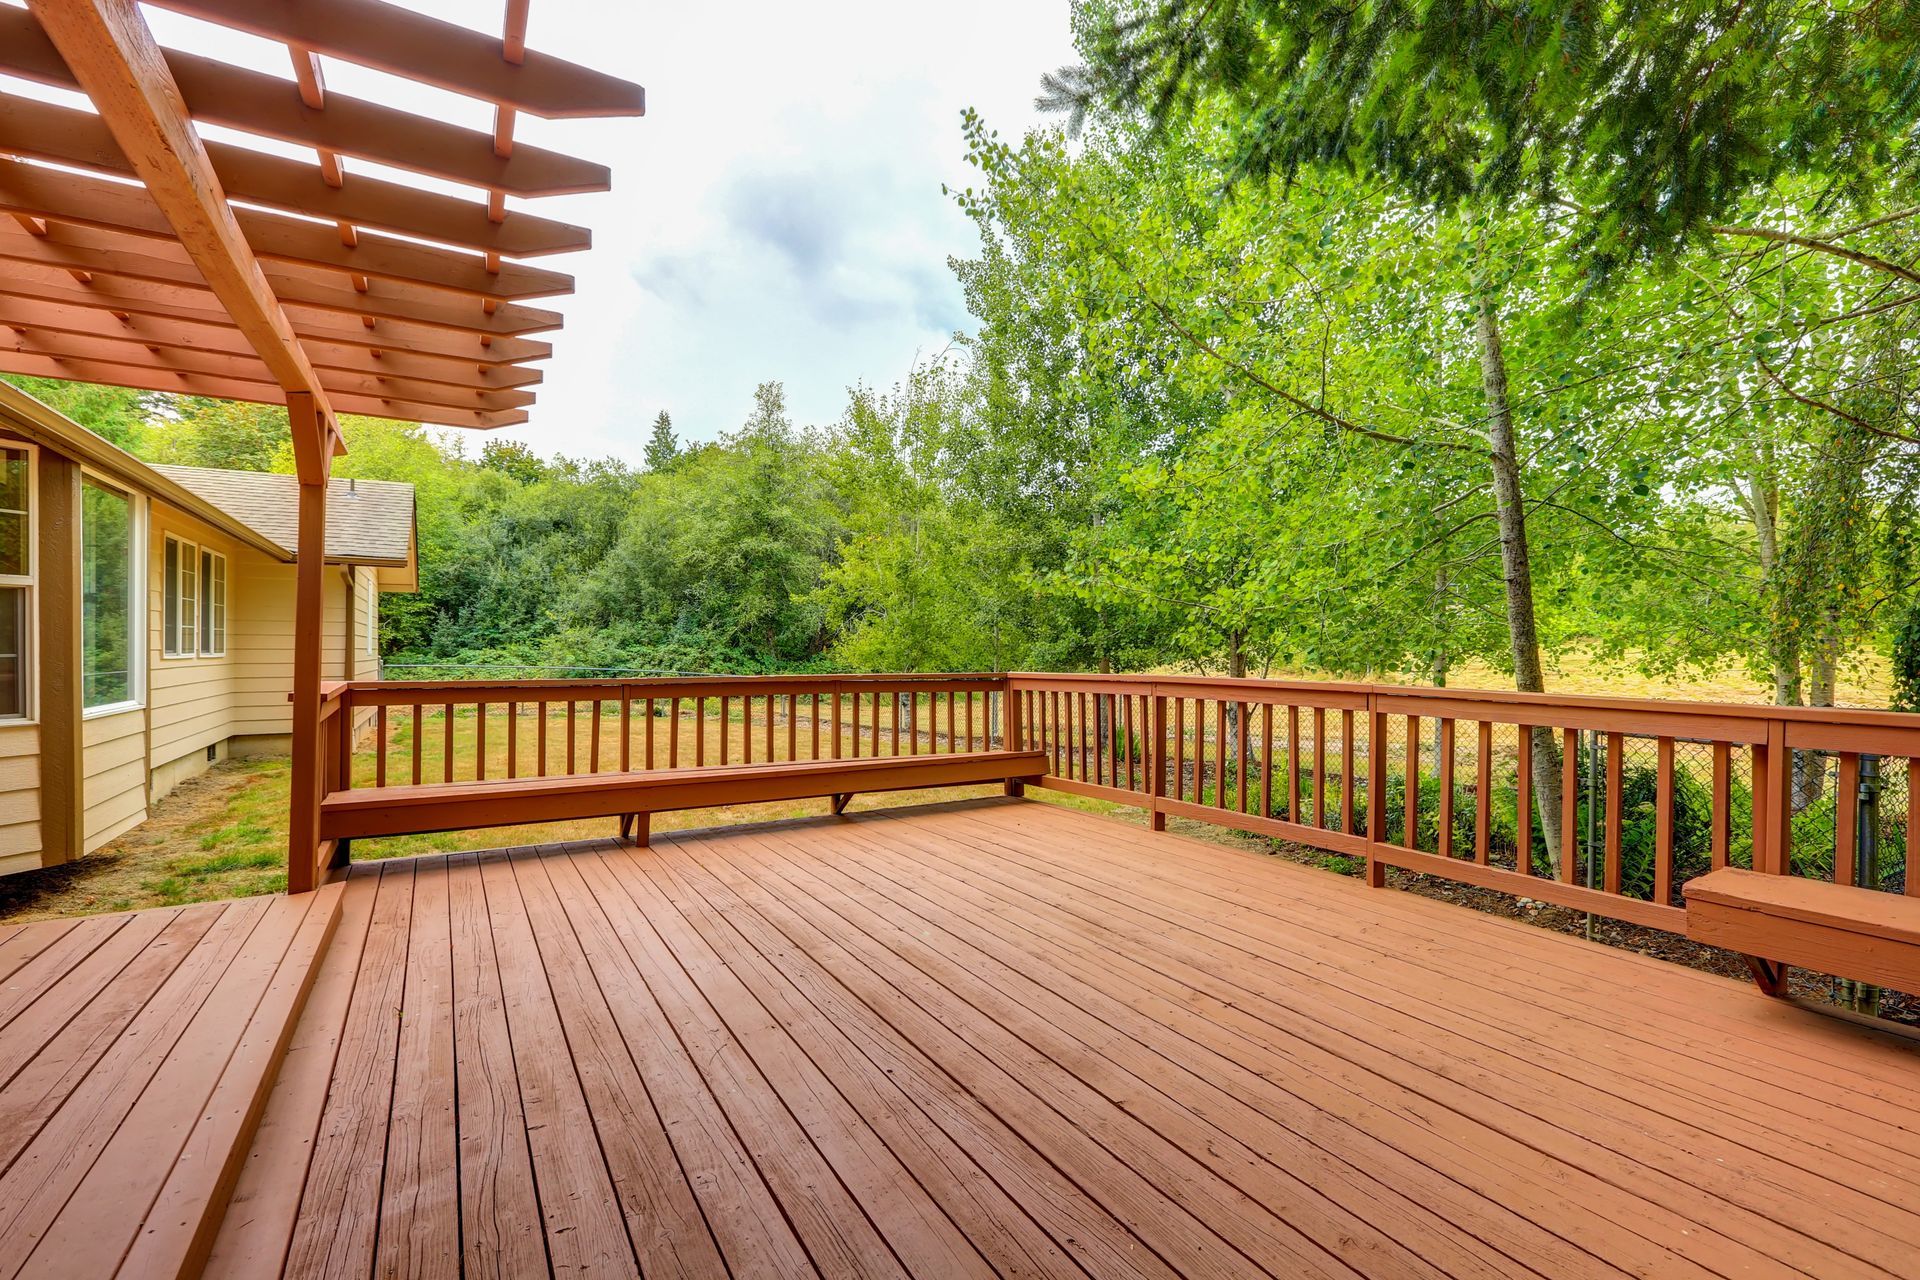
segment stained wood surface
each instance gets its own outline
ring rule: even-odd
[[[341,915],[214,1253],[211,1275],[1253,1276],[1920,1276],[1920,1125],[1911,1106],[1920,1053],[1905,1043],[1767,999],[1738,983],[1309,869],[1030,801],[999,800],[660,836],[649,850],[606,841],[355,865]],[[101,948],[76,928],[0,939],[0,960],[30,979],[34,950]]]
[[[340,909],[340,888],[300,896],[261,898],[30,925],[0,942],[0,1277],[198,1275],[320,959],[329,947]]]

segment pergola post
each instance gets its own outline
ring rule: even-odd
[[[331,447],[331,425],[310,394],[294,393],[288,396],[289,419],[296,450],[298,501],[295,630],[293,640],[293,683],[288,890],[296,894],[317,887],[319,880],[320,829],[319,814],[325,758],[321,720],[322,648],[325,588],[326,495]]]

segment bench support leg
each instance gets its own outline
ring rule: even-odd
[[[854,793],[834,793],[831,798],[831,811],[836,816],[842,816]]]
[[[650,847],[650,813],[638,813],[620,815],[620,838],[641,847]]]
[[[1011,778],[1003,780],[1003,790],[1005,795],[1011,797],[1023,797],[1025,793],[1025,783],[1023,779]]]
[[[1746,954],[1745,959],[1756,983],[1765,995],[1776,997],[1786,994],[1789,965]]]

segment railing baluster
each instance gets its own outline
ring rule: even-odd
[[[1717,740],[1712,747],[1711,809],[1711,869],[1720,869],[1728,866],[1731,823],[1730,777],[1731,773],[1730,744]]]
[[[476,764],[475,777],[476,781],[484,781],[486,776],[487,752],[486,742],[487,704],[481,701],[476,708]]]
[[[1516,871],[1524,875],[1532,875],[1531,856],[1532,792],[1533,765],[1532,758],[1532,728],[1523,724],[1516,726],[1518,750],[1516,764]]]
[[[1273,703],[1267,702],[1261,704],[1261,769],[1260,816],[1268,818],[1273,817],[1272,798],[1272,773],[1274,760],[1273,741]]]
[[[958,727],[956,717],[955,695],[952,691],[948,691],[945,696],[947,716],[947,753],[952,755],[957,749],[957,741]]]
[[[1907,761],[1906,825],[1904,890],[1908,896],[1920,896],[1920,860],[1920,758],[1914,758]]]
[[[718,720],[719,724],[718,763],[724,768],[729,762],[731,710],[731,696],[721,695],[719,699]]]
[[[1215,781],[1214,792],[1214,807],[1227,808],[1228,740],[1226,718],[1226,699],[1214,699],[1214,762]]]
[[[1620,892],[1622,879],[1621,832],[1623,735],[1608,732],[1605,764],[1606,808],[1603,886],[1606,893],[1615,894]]]
[[[631,771],[631,717],[632,701],[630,691],[623,686],[620,698],[620,737],[619,770],[623,773]]]
[[[693,699],[694,705],[694,729],[695,767],[704,767],[706,754],[705,733],[705,709],[707,700],[705,696],[697,696]]]
[[[1326,786],[1326,719],[1324,706],[1315,706],[1313,710],[1314,756],[1314,825],[1322,829],[1326,827],[1325,808]]]
[[[570,696],[566,704],[566,748],[565,753],[566,775],[573,776],[576,772],[576,716],[577,704]]]
[[[799,694],[787,694],[787,758],[790,762],[798,759],[798,718]]]
[[[809,716],[811,736],[811,759],[819,761],[821,753],[821,695],[817,691],[811,695],[811,711]]]
[[[680,707],[681,699],[677,696],[670,698],[669,743],[669,769],[679,768],[680,752],[679,748],[681,711]]]
[[[1250,733],[1249,704],[1242,701],[1235,704],[1235,744],[1237,777],[1236,782],[1236,810],[1243,815],[1247,812],[1248,792],[1249,737]]]
[[[775,738],[776,724],[776,696],[770,692],[763,698],[765,717],[765,756],[768,763],[775,762],[776,752]]]
[[[1288,708],[1288,820],[1304,826],[1304,820],[1301,810],[1301,776],[1300,721],[1299,706],[1290,704]]]
[[[544,699],[537,702],[536,750],[537,760],[537,776],[546,777],[548,772],[548,749],[549,705]]]
[[[1490,865],[1492,752],[1492,721],[1481,720],[1477,725],[1475,812],[1475,860],[1483,866]]]
[[[1186,751],[1185,709],[1186,701],[1183,697],[1176,696],[1173,701],[1175,713],[1173,799],[1183,801],[1185,797]]]
[[[1560,879],[1565,884],[1574,884],[1578,847],[1577,804],[1578,787],[1578,730],[1564,728],[1562,750],[1561,841],[1562,845]]]
[[[1857,877],[1857,831],[1860,760],[1857,752],[1840,752],[1835,800],[1834,882],[1844,885],[1855,885]]]
[[[376,708],[376,730],[375,734],[376,754],[376,787],[386,787],[387,767],[388,707],[383,703]]]
[[[974,695],[971,690],[964,695],[966,704],[965,721],[966,745],[965,750],[971,752],[975,750],[974,736],[975,728]]]
[[[518,725],[518,703],[510,700],[506,705],[507,729],[507,775],[510,780],[517,777],[518,755],[517,747]]]
[[[1455,721],[1449,717],[1438,720],[1439,786],[1436,852],[1443,857],[1451,857],[1453,852],[1452,823],[1454,812],[1454,779],[1456,762]]]
[[[412,720],[411,763],[412,767],[412,783],[419,786],[422,781],[424,723],[422,704],[415,703],[411,706]]]
[[[655,742],[655,727],[656,711],[655,700],[649,697],[644,699],[644,723],[643,738],[645,763],[644,768],[649,771],[656,769]]]
[[[1404,847],[1417,850],[1417,832],[1418,800],[1420,788],[1420,717],[1411,715],[1407,719],[1405,765],[1406,775],[1403,788],[1404,808]]]
[[[592,737],[589,755],[589,772],[598,775],[600,768],[602,718],[602,701],[596,694],[592,704],[591,721],[591,731]]]
[[[1354,834],[1356,809],[1355,744],[1355,717],[1353,709],[1342,709],[1342,791],[1341,830],[1348,835]]]
[[[1674,740],[1662,735],[1656,742],[1656,822],[1654,855],[1653,902],[1670,906],[1673,891],[1674,779]]]

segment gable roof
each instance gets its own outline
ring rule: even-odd
[[[405,483],[334,477],[328,483],[326,561],[403,568],[412,560],[415,537],[415,500],[413,486]],[[275,543],[292,559],[298,543],[298,480],[290,475],[160,464],[153,464],[153,469]]]

